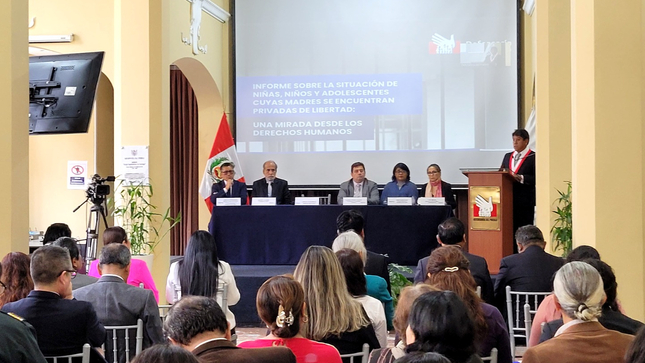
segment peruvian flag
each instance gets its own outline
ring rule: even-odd
[[[223,162],[233,162],[235,165],[236,176],[239,176],[238,181],[245,182],[243,174],[239,162],[234,142],[227,120],[226,114],[224,112],[220,125],[218,129],[210,155],[205,168],[200,188],[200,194],[206,203],[210,211],[212,211],[213,205],[210,200],[213,184],[222,180],[220,172],[220,167]]]

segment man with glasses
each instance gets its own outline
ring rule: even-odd
[[[236,197],[240,198],[242,206],[243,205],[247,204],[247,188],[246,183],[235,180],[235,170],[234,172],[235,164],[232,162],[224,162],[220,167],[220,173],[222,177],[222,180],[212,185],[211,201],[213,205],[216,205],[217,198],[231,198]]]
[[[72,266],[69,252],[61,247],[48,245],[41,247],[34,252],[31,258],[30,271],[35,287],[25,299],[3,305],[2,311],[13,313],[22,317],[36,329],[39,348],[45,356],[56,356],[81,353],[83,344],[88,343],[93,347],[100,347],[104,342],[106,333],[90,303],[83,301],[72,300],[72,279],[77,275]],[[104,362],[103,358],[96,351],[92,350],[91,362]]]
[[[84,265],[84,258],[80,255],[79,250],[76,239],[69,237],[61,237],[53,242],[53,245],[65,248],[69,251],[73,268],[73,269],[77,270],[81,270]],[[99,280],[95,277],[89,276],[85,274],[80,273],[72,280],[72,291],[82,287],[95,283],[95,282]]]
[[[39,348],[35,336],[36,332],[32,326],[19,316],[2,312],[0,312],[0,362],[14,362],[45,363],[46,361]],[[4,293],[6,286],[0,280],[0,296]],[[2,274],[2,267],[0,264],[0,277]]]

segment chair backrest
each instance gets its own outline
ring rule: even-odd
[[[481,298],[481,290],[482,290],[481,286],[478,285],[476,288],[476,293],[479,298]]]
[[[59,363],[72,363],[73,358],[81,358],[82,363],[90,363],[90,352],[91,348],[89,344],[87,343],[83,345],[81,353],[74,354],[61,356],[47,356],[45,357],[48,362]]]
[[[349,358],[349,362],[352,363],[366,363],[368,362],[369,352],[369,345],[365,342],[361,351],[354,353],[341,354],[341,358]],[[360,361],[357,359],[360,358]]]
[[[104,344],[105,356],[108,363],[129,363],[131,359],[142,351],[143,341],[143,321],[139,318],[136,325],[116,326],[105,326],[107,334],[106,344]],[[131,337],[131,333],[136,330],[135,337]],[[132,347],[134,347],[134,354],[132,354]]]
[[[168,313],[169,310],[172,305],[168,305],[158,305],[159,310],[159,314],[162,322],[164,322]]]
[[[486,357],[481,357],[481,360],[484,362],[497,363],[498,359],[498,352],[497,348],[493,348],[490,353],[490,356]]]
[[[522,292],[512,291],[510,286],[506,286],[506,304],[508,328],[511,348],[511,352],[515,357],[515,338],[523,338],[528,342],[530,334],[530,327],[533,315],[535,314],[540,303],[546,296],[551,294],[551,292]]]

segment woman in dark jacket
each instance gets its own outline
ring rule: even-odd
[[[456,203],[450,183],[445,182],[441,180],[441,168],[436,164],[431,164],[427,169],[427,174],[429,179],[428,183],[423,185],[419,197],[444,197],[446,204],[451,206],[453,209],[456,208]]]

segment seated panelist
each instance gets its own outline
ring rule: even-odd
[[[410,171],[407,165],[403,163],[397,163],[393,169],[392,181],[386,184],[381,195],[381,204],[387,204],[388,197],[411,197],[414,205],[418,197],[418,191],[416,185],[410,181]]]
[[[232,162],[224,162],[220,168],[220,172],[223,179],[218,182],[213,184],[212,187],[211,201],[213,205],[216,205],[217,198],[228,198],[239,197],[243,206],[247,203],[247,188],[245,183],[234,179],[235,172],[234,170],[235,164]]]
[[[292,202],[289,186],[287,181],[276,177],[277,171],[277,165],[274,161],[270,160],[263,163],[263,172],[264,178],[262,178],[253,182],[252,193],[252,197],[276,197],[276,204],[291,204]]]
[[[453,209],[456,208],[456,201],[455,201],[451,185],[441,179],[441,168],[436,164],[431,164],[427,169],[427,173],[429,180],[429,182],[421,187],[421,192],[418,197],[426,197],[428,198],[433,197],[437,198],[441,197],[445,198],[446,204],[451,206]]]
[[[368,204],[379,204],[379,191],[376,183],[368,180],[365,176],[365,168],[363,162],[356,162],[351,165],[351,179],[342,183],[340,186],[338,197],[338,203],[341,204],[344,197],[367,197]]]

